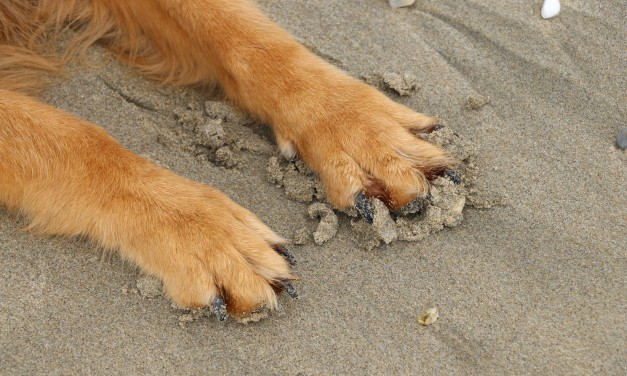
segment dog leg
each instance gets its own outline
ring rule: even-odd
[[[251,213],[211,187],[190,181],[152,164],[122,147],[102,129],[25,96],[0,90],[0,203],[25,214],[31,220],[30,229],[39,233],[72,236],[84,234],[107,248],[118,250],[122,256],[138,265],[145,271],[163,280],[165,291],[178,304],[185,307],[211,306],[225,301],[229,311],[238,314],[264,305],[270,308],[276,307],[275,289],[292,288],[288,281],[292,278],[287,261],[274,248],[285,242]]]

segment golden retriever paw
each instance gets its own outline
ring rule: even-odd
[[[183,180],[179,183],[167,182],[168,189],[161,192],[157,201],[144,207],[141,216],[133,221],[142,225],[130,229],[133,236],[128,243],[120,247],[123,254],[148,272],[162,279],[165,293],[179,306],[191,308],[210,307],[219,320],[226,320],[227,312],[238,317],[260,308],[273,309],[277,307],[276,292],[285,291],[294,299],[299,295],[290,282],[295,278],[291,273],[289,263],[295,263],[294,257],[284,245],[285,240],[278,236],[249,211],[238,205],[218,191],[209,187]]]
[[[428,133],[442,126],[438,119],[415,112],[404,106],[394,102],[370,86],[342,74],[335,73],[328,77],[316,77],[316,82],[310,82],[305,96],[294,99],[287,96],[287,112],[274,128],[280,150],[288,157],[297,152],[320,176],[326,188],[329,200],[337,207],[344,208],[355,206],[369,222],[372,218],[368,209],[370,197],[380,198],[391,209],[398,209],[418,197],[425,197],[429,191],[429,180],[445,174],[455,175],[449,170],[456,162],[440,148],[420,138],[419,133]],[[282,125],[282,121],[293,125]]]

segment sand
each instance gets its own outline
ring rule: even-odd
[[[218,100],[212,93],[158,87],[117,63],[103,49],[91,48],[89,55],[104,64],[100,70],[70,67],[68,79],[60,80],[41,97],[50,103],[100,125],[131,150],[186,177],[214,185],[251,210],[282,235],[293,239],[300,300],[280,297],[281,309],[256,323],[218,322],[210,313],[179,310],[159,293],[159,286],[125,262],[81,239],[37,238],[21,231],[25,223],[14,215],[0,210],[0,374],[306,374],[626,374],[625,305],[626,152],[615,147],[616,135],[627,124],[624,3],[616,2],[563,1],[561,15],[546,21],[540,17],[541,1],[419,1],[407,8],[391,9],[386,2],[261,0],[260,5],[273,18],[319,55],[368,82],[378,81],[387,95],[417,110],[442,117],[448,130],[459,135],[472,155],[461,172],[465,179],[461,188],[444,179],[434,182],[435,200],[395,218],[378,205],[375,227],[368,227],[354,214],[323,209],[325,195],[302,163],[284,161],[277,152],[271,132]],[[430,327],[418,324],[420,314],[436,306],[439,318]],[[465,204],[460,216],[443,215],[443,209],[456,211],[462,196]],[[449,133],[441,140],[450,151],[456,148]],[[332,234],[320,230],[322,221]]]

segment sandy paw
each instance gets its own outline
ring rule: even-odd
[[[282,128],[277,128],[278,139],[290,141],[308,165],[318,173],[326,188],[329,201],[339,208],[356,207],[364,214],[366,199],[379,198],[391,209],[398,209],[418,197],[425,197],[429,191],[429,181],[443,175],[455,164],[455,160],[439,147],[420,138],[420,133],[428,133],[441,127],[441,120],[417,113],[393,101],[369,86],[350,78],[345,78],[345,82],[335,86],[335,93],[317,96],[313,92],[308,101],[317,101],[313,106],[317,108],[318,115],[302,121],[300,126],[281,133]]]
[[[289,281],[294,280],[289,263],[295,263],[295,258],[284,245],[284,240],[273,232],[254,215],[214,189],[190,182],[180,184],[170,182],[171,188],[160,193],[159,200],[146,207],[141,217],[134,220],[141,225],[132,228],[128,243],[121,247],[122,253],[142,267],[147,272],[158,277],[163,281],[165,293],[180,307],[191,308],[210,307],[221,321],[227,318],[227,313],[240,316],[260,308],[273,309],[277,307],[277,292],[285,291],[292,297],[299,295]]]

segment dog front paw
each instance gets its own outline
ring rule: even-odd
[[[291,105],[290,116],[293,126],[275,126],[279,148],[289,156],[296,152],[319,174],[326,188],[329,200],[338,208],[355,206],[363,212],[369,197],[376,197],[384,201],[390,209],[400,208],[418,196],[427,196],[429,189],[429,180],[446,173],[456,162],[440,148],[420,138],[419,133],[427,133],[440,127],[440,120],[413,111],[391,100],[381,93],[367,85],[347,76],[336,74],[332,81],[321,79],[306,90],[307,94]]]
[[[239,316],[262,307],[273,309],[277,307],[277,292],[284,291],[295,298],[298,294],[290,282],[295,278],[291,273],[289,263],[295,263],[294,257],[284,245],[285,241],[266,226],[256,216],[213,188],[189,181],[166,172],[157,182],[150,185],[150,194],[143,194],[119,210],[116,216],[126,218],[128,225],[120,230],[122,241],[119,247],[123,255],[132,260],[147,272],[160,278],[164,284],[164,291],[178,306],[191,308],[211,307],[220,320],[224,320],[227,312]]]

